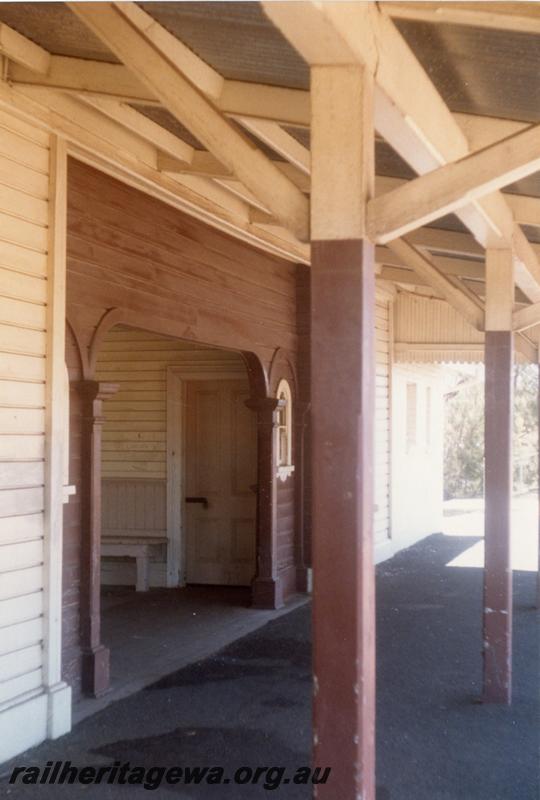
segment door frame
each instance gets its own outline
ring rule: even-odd
[[[217,361],[215,365],[170,365],[167,369],[167,485],[166,489],[167,507],[167,588],[186,586],[187,544],[184,517],[185,474],[186,470],[185,436],[186,390],[188,381],[234,380],[245,379],[249,387],[249,376],[244,363],[235,368]]]

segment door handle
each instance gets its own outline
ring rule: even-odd
[[[201,503],[206,510],[209,506],[208,498],[204,497],[185,497],[185,502],[188,503]]]

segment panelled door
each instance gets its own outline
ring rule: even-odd
[[[248,381],[243,379],[190,380],[186,386],[185,486],[186,582],[200,584],[250,585],[255,573],[256,543],[256,495],[253,488],[256,483],[256,415],[244,405],[250,395]]]

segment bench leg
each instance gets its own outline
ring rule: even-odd
[[[148,556],[138,556],[136,559],[137,576],[136,581],[136,592],[146,592],[149,588],[149,560]]]

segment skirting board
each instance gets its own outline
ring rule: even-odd
[[[65,684],[60,684],[49,693],[42,688],[5,703],[0,708],[0,764],[39,744],[48,738],[57,738],[71,730],[71,688]]]
[[[399,548],[399,544],[392,539],[387,538],[375,544],[374,551],[374,563],[378,564],[389,559],[396,553]]]

